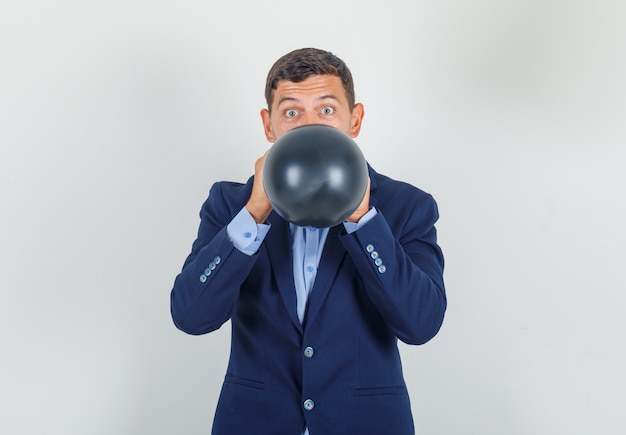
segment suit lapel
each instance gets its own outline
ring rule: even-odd
[[[309,296],[307,310],[305,318],[305,324],[310,325],[312,324],[330,290],[332,284],[346,254],[345,249],[339,240],[339,234],[344,225],[340,224],[329,229],[318,268],[318,270],[312,290]]]
[[[296,291],[293,276],[293,262],[291,240],[289,226],[288,222],[283,219],[274,212],[270,216],[268,220],[272,226],[271,230],[268,234],[264,244],[267,250],[270,263],[280,292],[290,317],[301,334],[302,332],[302,327],[297,315]]]

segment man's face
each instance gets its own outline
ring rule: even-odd
[[[275,90],[271,110],[263,109],[261,113],[267,140],[273,143],[286,132],[298,126],[310,124],[323,124],[335,127],[343,131],[353,138],[358,136],[364,112],[362,104],[357,103],[352,109],[349,105],[340,77],[332,75],[313,75],[298,83],[285,80],[279,81]]]

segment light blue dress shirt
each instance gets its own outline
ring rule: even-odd
[[[300,227],[290,223],[292,246],[293,268],[294,282],[296,290],[297,304],[297,314],[301,324],[303,322],[307,301],[316,277],[319,263],[328,232],[328,228],[321,229]]]
[[[297,315],[302,324],[306,310],[307,301],[316,277],[319,263],[329,229],[325,228],[321,229],[300,227],[290,223],[293,260],[293,272],[297,303]],[[235,248],[248,255],[254,255],[263,241],[270,228],[270,224],[257,224],[244,206],[227,227],[227,233]],[[351,222],[344,222],[344,227],[348,234],[355,232],[373,218],[377,213],[376,209],[372,207],[357,223]],[[309,435],[308,427],[302,435]]]

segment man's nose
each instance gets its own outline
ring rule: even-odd
[[[315,124],[319,123],[319,121],[316,113],[315,112],[307,111],[302,115],[300,125],[306,125]]]

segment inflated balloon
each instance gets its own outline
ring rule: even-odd
[[[344,132],[333,127],[315,124],[297,127],[285,133],[272,146],[266,157],[263,173],[263,182],[266,194],[275,211],[286,220],[300,226],[320,228],[332,227],[342,222],[352,215],[364,198],[368,183],[368,172],[366,160],[355,142]]]

